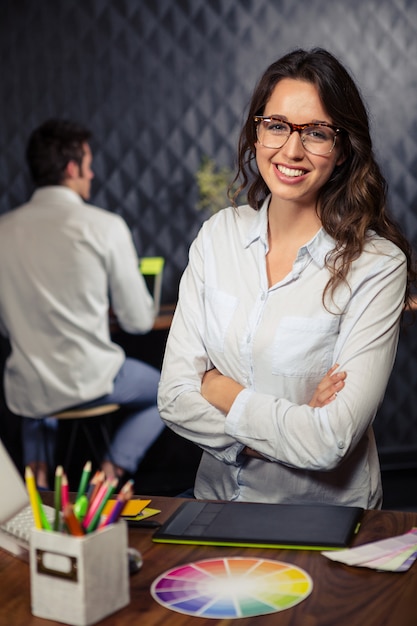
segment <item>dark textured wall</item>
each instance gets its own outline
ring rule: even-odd
[[[26,200],[32,189],[24,162],[25,143],[32,128],[51,116],[68,116],[89,125],[94,133],[95,174],[92,202],[124,216],[131,228],[140,255],[162,254],[167,260],[163,289],[163,302],[175,301],[179,278],[187,260],[188,247],[206,215],[196,211],[197,193],[195,174],[203,154],[214,158],[219,166],[233,166],[237,136],[252,89],[265,66],[293,47],[322,45],[338,56],[353,73],[370,108],[375,148],[390,185],[390,195],[393,211],[415,245],[417,238],[417,2],[410,0],[170,0],[2,0],[0,7],[0,59],[2,91],[0,102],[0,213]],[[415,376],[414,328],[400,347],[399,357],[387,397],[378,419],[377,434],[384,446],[417,447],[417,421],[413,381]]]

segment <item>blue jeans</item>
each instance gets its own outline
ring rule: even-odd
[[[161,419],[157,407],[157,394],[160,372],[155,368],[136,359],[126,358],[114,381],[114,387],[112,392],[104,396],[77,406],[78,407],[89,407],[107,403],[116,403],[125,409],[121,422],[117,427],[113,437],[108,457],[116,464],[133,475],[148,449],[164,429],[164,424]],[[31,461],[46,461],[54,458],[56,439],[57,420],[52,417],[42,420],[23,417],[22,426],[23,456],[25,465]],[[46,428],[46,437],[48,448],[48,459],[45,458],[45,451],[43,446],[37,446],[39,429]]]

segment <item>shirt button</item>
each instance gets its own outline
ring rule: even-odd
[[[343,441],[339,441],[338,443],[338,447],[339,449],[343,449],[345,447],[345,443]]]
[[[263,301],[266,299],[266,294],[264,293],[262,293],[261,298],[262,302]]]

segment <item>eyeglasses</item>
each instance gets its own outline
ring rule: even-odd
[[[293,132],[298,132],[304,147],[309,152],[316,155],[325,155],[331,153],[334,148],[337,136],[342,130],[327,123],[316,123],[312,122],[304,124],[294,124],[283,120],[276,116],[254,116],[254,120],[257,126],[257,137],[260,144],[267,148],[278,149],[283,147]]]

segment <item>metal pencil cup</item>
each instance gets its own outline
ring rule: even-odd
[[[89,626],[127,605],[130,601],[127,544],[127,525],[123,520],[81,537],[71,536],[62,533],[33,529],[31,534],[30,549],[31,605],[33,615],[77,626]]]

